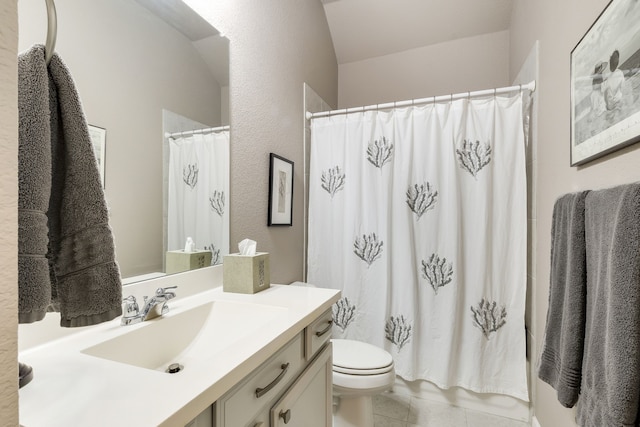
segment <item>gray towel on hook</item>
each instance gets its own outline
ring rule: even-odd
[[[587,301],[585,343],[582,375],[581,394],[577,406],[576,422],[583,427],[624,426],[636,426],[640,398],[640,182],[588,193],[585,203],[585,222],[587,257]]]
[[[48,244],[47,212],[51,190],[51,147],[49,141],[50,132],[48,74],[43,52],[32,50],[28,54],[20,55],[18,62],[18,92],[19,126],[18,168],[19,184],[18,211],[18,261],[19,295],[19,323],[29,323],[41,320],[45,315],[51,300],[51,293],[49,281],[49,264],[46,257]]]
[[[51,305],[47,308],[60,311],[62,327],[86,326],[110,320],[121,315],[122,286],[118,266],[115,260],[115,251],[112,231],[108,223],[108,212],[87,125],[73,80],[67,68],[58,55],[54,54],[47,69],[44,63],[44,47],[38,44],[19,57],[24,66],[20,68],[19,93],[28,94],[28,100],[19,95],[20,133],[20,145],[25,147],[25,157],[20,160],[20,197],[28,201],[34,193],[46,198],[48,234],[42,235],[42,228],[38,222],[37,236],[26,240],[48,241],[47,257],[49,261],[48,280],[43,280],[41,266],[35,279],[30,270],[24,270],[25,264],[19,265],[20,311],[19,318],[21,322],[35,321],[43,316],[41,300],[50,296]],[[47,170],[39,158],[28,155],[37,147],[38,153],[43,152],[42,145],[49,151],[49,182],[22,183],[22,175],[38,174],[35,169]],[[23,127],[26,133],[37,133],[36,138],[22,140]],[[20,230],[32,228],[28,221],[20,222]],[[47,117],[48,123],[42,124],[42,117]],[[42,83],[48,80],[43,92]],[[26,130],[36,126],[37,130]]]
[[[578,399],[580,388],[585,326],[586,294],[586,258],[585,235],[585,198],[588,192],[567,194],[558,199],[554,206],[552,221],[549,303],[546,321],[546,326],[538,371],[539,378],[552,386],[557,392],[558,401],[565,407],[573,407]]]

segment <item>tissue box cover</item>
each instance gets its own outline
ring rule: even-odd
[[[197,250],[193,252],[184,252],[184,250],[177,250],[175,251],[167,251],[166,256],[166,273],[168,274],[181,272],[206,267],[211,265],[212,255],[210,251],[206,250]]]
[[[226,292],[253,294],[270,287],[270,273],[269,254],[265,252],[259,252],[254,255],[241,255],[237,253],[225,255],[223,261],[223,290]]]

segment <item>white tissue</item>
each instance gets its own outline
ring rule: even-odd
[[[256,254],[256,250],[257,244],[255,241],[249,239],[245,239],[240,242],[239,242],[238,246],[240,255],[245,255],[252,256]]]
[[[185,243],[184,252],[187,253],[191,253],[195,251],[195,245],[191,237],[188,237]]]

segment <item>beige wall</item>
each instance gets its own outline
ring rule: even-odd
[[[18,39],[17,0],[0,2],[0,67],[0,140],[0,216],[1,220],[0,225],[0,364],[3,368],[0,378],[0,424],[7,426],[18,426],[17,345],[17,187],[17,44]]]
[[[218,2],[190,0],[191,5],[230,38],[230,86],[232,139],[231,148],[231,251],[237,250],[237,243],[246,237],[258,241],[258,250],[271,252],[271,283],[287,283],[302,279],[303,263],[303,144],[304,129],[303,82],[307,83],[331,105],[337,105],[338,69],[331,38],[321,2],[317,0],[230,0]],[[293,227],[267,227],[269,155],[271,151],[294,162]]]
[[[123,277],[163,270],[162,121],[162,109],[167,109],[211,126],[219,125],[221,114],[221,89],[195,48],[187,38],[134,1],[92,0],[56,0],[58,26],[56,50],[68,66],[73,76],[89,123],[106,129],[106,196],[110,211],[110,223],[114,231],[117,257]],[[33,43],[44,43],[46,20],[46,7],[29,1],[19,2],[19,51],[27,50]]]
[[[570,112],[570,52],[608,3],[608,0],[541,0],[535,1],[515,0],[512,17],[511,30],[510,75],[517,73],[535,40],[539,40],[538,123],[536,202],[536,251],[535,310],[533,331],[535,350],[539,355],[543,338],[548,302],[548,288],[552,205],[558,197],[565,193],[586,189],[596,189],[640,180],[640,144],[635,145],[611,154],[579,168],[569,166]],[[536,379],[535,413],[542,427],[564,427],[575,426],[574,411],[563,407],[557,402],[555,391],[545,383]]]
[[[502,31],[409,50],[398,53],[339,65],[339,107],[344,108],[360,106],[485,89],[509,85],[509,31]]]

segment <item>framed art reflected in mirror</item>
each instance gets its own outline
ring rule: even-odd
[[[100,173],[102,188],[105,189],[105,172],[106,138],[106,129],[92,125],[88,125],[89,133],[94,152]]]

